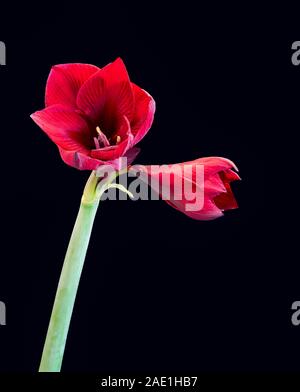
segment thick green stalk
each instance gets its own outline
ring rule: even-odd
[[[99,203],[99,198],[95,196],[97,183],[98,179],[93,171],[88,181],[81,201],[79,211],[71,237],[65,258],[59,282],[49,325],[39,370],[41,372],[60,372],[62,361],[74,304],[88,246],[94,220]]]

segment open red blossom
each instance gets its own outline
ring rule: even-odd
[[[133,166],[134,170],[140,173],[140,179],[146,181],[168,204],[192,218],[199,220],[211,220],[222,216],[224,211],[238,207],[230,186],[231,182],[240,179],[239,175],[233,170],[238,170],[234,163],[226,158],[218,157],[207,157],[197,159],[193,161],[170,165],[164,165],[160,167],[152,166]]]
[[[72,64],[63,64],[52,67],[46,86],[45,102],[46,108],[31,115],[33,119],[58,147],[61,156],[65,163],[78,169],[85,170],[93,170],[102,164],[111,164],[118,169],[120,165],[120,157],[126,157],[129,165],[140,151],[134,146],[145,136],[152,124],[155,110],[155,101],[147,92],[130,81],[126,68],[122,60],[119,58],[101,69],[93,65],[76,63]]]

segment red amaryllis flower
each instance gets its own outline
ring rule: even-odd
[[[208,157],[178,164],[158,166],[133,166],[133,170],[137,171],[141,180],[146,182],[170,205],[193,219],[202,220],[211,220],[222,216],[224,211],[237,208],[238,206],[231,189],[230,182],[240,179],[239,175],[232,169],[238,170],[234,163],[227,159],[219,157]]]
[[[65,64],[53,66],[47,81],[45,101],[46,108],[31,115],[33,119],[46,133],[58,147],[62,158],[66,163],[78,169],[85,170],[94,170],[105,164],[112,164],[116,170],[121,169],[123,162],[122,157],[127,157],[125,164],[130,165],[136,156],[139,150],[135,145],[145,136],[152,124],[155,110],[155,103],[153,97],[130,81],[124,64],[120,58],[101,69],[93,65],[85,64]],[[151,181],[151,185],[155,184],[156,190],[169,204],[192,218],[202,220],[211,220],[223,215],[223,211],[238,207],[230,187],[230,182],[240,178],[232,168],[237,169],[234,163],[225,158],[209,157],[176,165],[180,170],[171,176],[170,193],[165,198],[164,187],[162,176],[175,165],[164,165],[164,173],[153,172],[149,170],[154,166],[144,166],[144,172]],[[202,196],[200,203],[192,205],[193,195]],[[198,177],[197,170],[202,167],[202,176]],[[190,189],[186,190],[186,184],[190,185]],[[178,198],[178,192],[183,196]]]
[[[45,102],[46,108],[31,115],[33,119],[58,147],[61,156],[65,163],[78,169],[85,170],[93,170],[102,164],[111,164],[117,168],[120,168],[121,157],[126,156],[130,165],[140,149],[134,147],[145,135],[151,126],[155,110],[155,103],[153,99],[147,92],[131,82],[122,59],[118,59],[101,69],[93,65],[85,64],[63,64],[52,67],[46,86]]]

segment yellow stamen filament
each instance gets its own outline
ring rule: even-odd
[[[116,140],[116,144],[120,143],[121,139],[122,138],[118,135],[117,134]]]

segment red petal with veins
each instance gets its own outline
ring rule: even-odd
[[[46,84],[45,103],[46,106],[57,104],[62,104],[76,107],[76,100],[78,92],[83,83],[91,76],[99,70],[99,68],[93,65],[87,64],[73,63],[75,64],[62,64],[53,66],[51,70]]]
[[[78,113],[71,108],[61,105],[53,105],[35,113],[30,116],[50,138],[55,143],[66,150],[76,150],[79,152],[87,152],[88,150],[87,146],[90,138],[90,131],[86,122]]]
[[[91,77],[83,84],[78,93],[77,102],[77,106],[97,125],[101,124],[101,128],[108,130],[114,128],[114,122],[115,118],[124,115],[130,120],[132,116],[134,103],[133,94],[130,81],[124,64],[121,59],[117,59],[116,61],[106,66]]]
[[[135,101],[135,109],[133,117],[131,126],[133,135],[135,136],[134,140],[134,144],[137,144],[146,134],[149,130],[153,122],[155,110],[155,102],[151,95],[133,83],[132,82],[132,87],[134,95]]]

